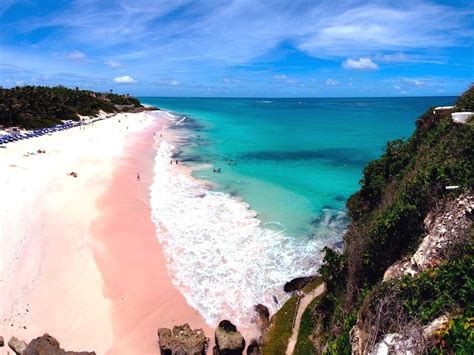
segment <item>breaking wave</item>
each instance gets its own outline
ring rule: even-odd
[[[278,222],[262,224],[248,204],[238,197],[212,190],[208,182],[194,178],[175,165],[170,165],[170,160],[177,148],[163,140],[157,147],[154,169],[154,181],[150,189],[150,200],[152,211],[152,217],[157,229],[157,235],[163,247],[168,269],[174,284],[183,294],[191,305],[214,327],[222,319],[228,319],[240,326],[248,326],[253,314],[253,306],[262,302],[274,313],[288,296],[283,291],[283,284],[293,278],[316,273],[320,261],[320,250],[335,239],[330,238],[295,238],[287,235]],[[328,223],[335,222],[327,218]]]

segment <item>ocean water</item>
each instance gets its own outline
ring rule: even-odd
[[[414,131],[416,118],[431,106],[451,105],[455,97],[324,99],[219,99],[197,98],[158,98],[142,97],[141,102],[165,109],[164,115],[173,122],[170,129],[181,138],[176,145],[165,141],[158,144],[155,165],[155,182],[151,188],[150,195],[153,216],[173,280],[191,304],[213,325],[225,317],[245,328],[250,326],[253,305],[263,302],[274,312],[287,296],[282,291],[283,283],[294,277],[313,274],[319,265],[321,247],[339,242],[346,224],[345,204],[348,197],[357,190],[364,165],[380,155],[387,141],[408,136]],[[169,163],[171,156],[194,169],[192,176],[177,173]],[[221,168],[221,174],[212,171]]]

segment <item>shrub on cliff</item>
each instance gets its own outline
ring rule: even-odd
[[[474,84],[470,86],[470,87],[456,102],[455,106],[457,110],[462,111],[466,111],[470,112],[474,111]]]

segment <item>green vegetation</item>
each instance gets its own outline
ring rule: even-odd
[[[292,325],[295,315],[298,297],[295,295],[288,300],[276,314],[272,317],[270,326],[264,343],[262,347],[262,355],[284,355],[287,348],[289,339],[292,334]]]
[[[87,90],[71,89],[60,86],[56,87],[30,86],[23,86],[10,89],[0,88],[0,124],[7,126],[18,126],[29,129],[51,126],[55,124],[61,123],[61,120],[78,120],[78,115],[95,116],[101,110],[111,113],[121,111],[125,109],[135,109],[141,106],[139,101],[135,98],[124,95],[119,95],[111,93],[96,93]],[[114,106],[116,105],[123,105],[124,107]]]
[[[460,314],[455,316],[448,322],[441,327],[441,329],[437,330],[435,334],[435,345],[430,352],[432,354],[455,354],[470,355],[474,353],[474,317],[469,317],[464,314]]]
[[[361,325],[365,329],[376,329],[377,333],[384,334],[398,332],[401,324],[407,324],[423,326],[429,323],[434,319],[445,314],[454,314],[462,312],[463,316],[469,318],[474,317],[474,305],[472,301],[474,297],[474,243],[472,239],[466,246],[466,250],[461,257],[446,261],[436,268],[426,270],[415,277],[407,275],[400,279],[378,285],[365,299],[362,309],[363,316]],[[453,324],[452,333],[448,336],[447,331],[443,333],[446,337],[445,341],[436,341],[432,347],[434,352],[438,351],[440,345],[445,350],[452,350],[458,342],[456,339],[463,339],[468,335],[459,333],[459,320]],[[465,346],[474,347],[474,342]]]
[[[386,287],[385,292],[396,293],[409,316],[426,323],[446,312],[451,312],[455,310],[463,309],[465,315],[470,317],[474,316],[474,305],[471,300],[474,300],[474,257],[473,248],[470,249],[471,255],[465,255],[463,258],[446,263],[435,269],[423,272],[415,278],[406,276],[400,280],[393,287]]]
[[[452,326],[443,334],[444,346],[451,346],[452,350],[462,342],[458,339],[470,339],[470,344],[466,349],[472,348],[472,305],[468,303],[474,299],[474,286],[472,264],[472,247],[461,246],[458,259],[448,260],[437,269],[424,272],[415,278],[405,277],[394,283],[382,284],[381,280],[386,269],[395,262],[413,253],[424,235],[423,221],[429,212],[441,201],[454,198],[474,186],[474,127],[470,124],[456,124],[450,118],[451,111],[439,111],[434,114],[432,108],[417,120],[415,133],[406,141],[398,140],[388,143],[382,156],[365,167],[361,184],[361,189],[350,198],[347,205],[351,223],[344,237],[345,249],[342,255],[328,248],[324,249],[324,261],[319,271],[329,290],[323,298],[305,311],[298,348],[299,353],[351,354],[351,349],[349,333],[358,320],[363,324],[372,324],[371,311],[375,312],[374,306],[379,305],[378,315],[380,323],[375,331],[375,340],[396,328],[395,320],[404,324],[427,323],[447,311],[464,313],[465,319],[453,321]],[[456,102],[456,110],[474,110],[474,85]],[[459,185],[457,190],[445,190],[447,185]],[[469,332],[462,332],[460,326],[470,326]],[[388,304],[382,307],[380,302],[385,300]],[[464,240],[472,240],[472,233]]]
[[[474,85],[471,85],[471,86],[457,101],[455,105],[457,110],[460,111],[466,111],[470,112],[474,111]]]

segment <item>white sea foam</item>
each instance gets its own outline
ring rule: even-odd
[[[200,312],[209,324],[213,326],[222,319],[228,319],[240,326],[247,327],[253,314],[253,306],[259,303],[267,305],[273,314],[287,297],[282,289],[285,282],[295,277],[314,274],[320,262],[319,252],[327,241],[315,239],[300,241],[285,235],[277,223],[264,226],[245,202],[228,194],[210,190],[208,183],[181,172],[176,166],[169,163],[174,149],[172,145],[164,141],[157,148],[154,170],[154,182],[150,188],[150,198],[152,210],[152,217],[157,227],[157,235],[163,246],[169,272],[175,285],[184,295],[189,303]],[[273,295],[279,300],[279,306],[274,302]]]
[[[282,284],[294,277],[312,274],[316,271],[323,242],[314,240],[298,243],[284,234],[261,226],[253,211],[242,201],[227,194],[208,190],[205,183],[184,174],[173,173],[173,167],[169,162],[173,147],[163,141],[158,150],[155,168],[155,181],[151,188],[151,200],[152,212],[174,284],[182,291],[189,303],[203,315],[209,324],[214,325],[225,317],[240,325],[246,325],[252,314],[252,307],[259,303],[263,303],[276,312],[277,305],[272,300],[274,294],[283,302]]]

